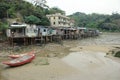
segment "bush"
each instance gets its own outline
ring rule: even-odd
[[[120,51],[118,51],[117,53],[116,51],[115,57],[119,57],[120,59]]]

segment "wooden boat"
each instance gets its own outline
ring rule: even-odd
[[[29,63],[35,58],[35,54],[29,54],[25,55],[15,59],[12,59],[11,61],[7,61],[1,62],[4,64],[12,67],[19,66],[24,64]]]
[[[34,51],[32,51],[28,53],[15,55],[16,54],[9,55],[7,56],[13,59],[15,59],[21,57],[25,55],[32,54],[34,54]]]

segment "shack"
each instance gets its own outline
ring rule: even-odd
[[[77,27],[78,32],[79,36],[79,38],[85,38],[87,35],[87,28],[85,27]]]
[[[62,28],[64,36],[64,39],[77,39],[78,37],[77,29],[72,27],[66,27],[68,28],[64,27],[66,28]]]
[[[65,39],[75,39],[84,38],[88,37],[97,36],[99,35],[99,31],[95,29],[90,29],[83,27],[59,27],[43,26],[23,24],[17,23],[12,23],[9,27],[6,32],[8,38],[9,44],[14,46],[15,45],[20,44],[18,45],[23,45],[38,44],[42,44],[50,42],[60,42]]]
[[[52,42],[52,28],[51,28],[48,26],[37,26],[37,35],[35,40],[37,44],[37,42],[43,43]]]
[[[6,32],[8,39],[8,40],[11,45],[21,44],[28,45],[26,44],[32,43],[33,38],[37,36],[37,29],[35,25],[31,25],[16,23],[17,22],[13,23],[9,26],[9,27]]]
[[[13,38],[18,37],[36,37],[37,35],[37,29],[35,25],[30,25],[24,24],[14,23],[12,24],[11,24],[7,30],[6,35],[7,33],[7,37],[15,37]]]

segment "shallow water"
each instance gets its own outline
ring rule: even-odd
[[[99,45],[103,45],[101,44],[106,45],[120,45],[120,33],[105,33],[103,34],[98,37],[94,38],[90,38],[82,40],[80,42],[81,45],[92,45],[90,44],[94,45],[92,44]]]
[[[85,51],[83,52],[73,52],[71,53],[67,56],[63,58],[62,57],[62,61],[63,61],[69,65],[77,69],[81,72],[82,72],[82,77],[84,77],[84,80],[87,80],[89,78],[92,80],[119,80],[120,78],[119,73],[120,75],[119,69],[120,71],[120,63],[118,63],[114,61],[113,60],[106,57],[105,58],[106,53],[100,52],[95,52]],[[87,78],[83,76],[87,75]],[[111,77],[106,77],[109,76]]]

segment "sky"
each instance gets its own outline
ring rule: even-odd
[[[117,13],[115,12],[120,13],[120,0],[45,0],[47,1],[47,5],[50,7],[57,7],[65,11],[66,13],[66,15],[68,15],[72,14],[76,12],[83,12],[87,14],[95,13],[102,14],[108,14]]]

